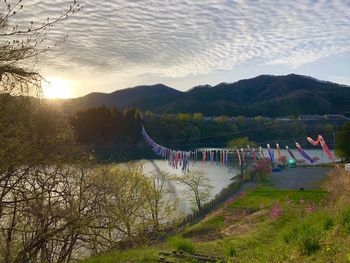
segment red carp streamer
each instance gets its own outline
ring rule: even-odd
[[[333,161],[331,162],[335,162],[335,161],[332,154],[329,149],[326,143],[325,142],[325,141],[321,135],[318,135],[317,141],[316,141],[309,137],[307,137],[307,139],[311,144],[315,146],[319,144],[321,144],[322,147],[324,152],[328,155],[329,159]]]

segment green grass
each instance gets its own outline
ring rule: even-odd
[[[190,240],[178,237],[170,237],[168,240],[168,246],[172,248],[179,251],[180,250],[191,253],[195,252],[195,249],[193,244]]]
[[[313,202],[317,203],[325,197],[326,193],[324,190],[306,190],[302,191],[298,190],[282,190],[276,189],[270,186],[263,185],[252,191],[248,191],[244,198],[238,200],[230,205],[232,207],[251,208],[255,209],[259,209],[262,205],[266,207],[271,206],[273,203],[278,202],[282,203],[284,206],[286,201],[291,200],[294,202],[300,202],[301,199],[303,199],[307,202]]]
[[[322,205],[326,192],[322,190],[279,190],[265,184],[245,193],[244,197],[223,206],[195,225],[188,227],[176,237],[171,238],[166,242],[150,248],[139,249],[93,258],[83,262],[155,262],[159,251],[170,251],[174,249],[204,254],[214,256],[225,257],[228,262],[332,262],[350,262],[350,236],[348,230],[350,222],[350,208],[345,208],[337,214],[332,213]],[[249,230],[240,235],[222,236],[222,231],[231,225],[240,224],[248,224],[245,218],[236,218],[232,220],[225,220],[225,218],[235,215],[243,210],[251,212],[262,210],[269,210],[277,201],[282,207],[282,215],[274,220],[268,213],[249,222]],[[306,209],[310,203],[316,203],[316,211],[310,211]],[[300,199],[304,200],[304,205],[300,204]]]
[[[347,208],[344,208],[340,214],[340,222],[343,227],[346,230],[344,231],[350,232],[350,207],[345,207]]]
[[[186,229],[183,233],[182,235],[187,238],[196,237],[202,238],[204,239],[216,234],[220,231],[225,227],[224,219],[224,215],[217,215],[219,216],[214,216],[208,217],[195,225]]]

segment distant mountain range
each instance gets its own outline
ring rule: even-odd
[[[226,115],[231,116],[241,115],[246,116],[255,116],[259,115],[271,117],[305,114],[320,114],[335,113],[350,114],[350,87],[295,74],[291,74],[283,76],[261,75],[254,78],[241,80],[234,83],[222,83],[215,86],[204,85],[195,87],[185,92],[179,91],[162,84],[146,86],[139,86],[116,91],[108,94],[104,93],[92,93],[82,97],[60,101],[66,113],[72,113],[78,110],[104,105],[110,107],[114,106],[121,109],[131,107],[135,107],[144,111],[149,110],[155,113],[175,113],[186,112],[191,113],[200,112],[206,116]]]

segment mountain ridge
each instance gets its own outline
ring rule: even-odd
[[[231,83],[220,83],[214,86],[206,85],[196,86],[186,91],[180,91],[163,84],[145,85],[119,90],[109,93],[91,93],[79,98],[64,100],[61,103],[65,111],[71,113],[91,107],[105,106],[110,107],[114,106],[121,109],[135,107],[145,111],[149,110],[158,113],[200,112],[207,116],[222,115],[235,116],[233,115],[253,116],[262,115],[272,117],[303,114],[321,114],[350,112],[350,86],[319,80],[308,76],[292,74],[278,76],[270,75],[261,75],[248,79],[244,79]]]

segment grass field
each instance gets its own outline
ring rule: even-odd
[[[160,251],[170,251],[174,249],[221,257],[224,258],[223,262],[350,262],[350,203],[342,201],[342,205],[334,209],[329,205],[328,194],[325,190],[310,190],[306,191],[294,190],[284,190],[276,189],[267,184],[262,184],[255,189],[245,192],[235,199],[229,200],[221,207],[210,214],[203,220],[195,225],[188,227],[175,237],[171,237],[168,241],[151,247],[135,249],[92,258],[82,261],[86,263],[109,262],[156,262]]]

